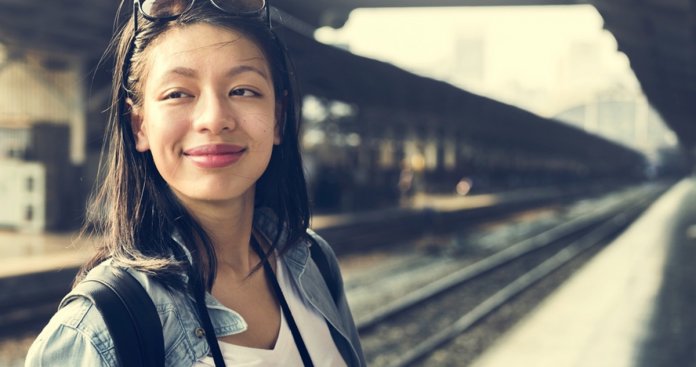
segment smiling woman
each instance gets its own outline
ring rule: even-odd
[[[140,152],[150,151],[158,171],[180,199],[191,205],[196,205],[192,200],[241,200],[253,206],[255,184],[268,166],[273,146],[280,143],[276,119],[276,99],[268,65],[262,51],[251,40],[232,30],[219,30],[209,25],[197,24],[183,29],[172,30],[170,34],[154,44],[149,51],[149,58],[163,61],[150,65],[147,79],[142,84],[143,96],[136,106],[131,100],[131,124],[136,137],[136,149]]]
[[[95,257],[84,266],[73,290],[29,350],[26,365],[123,366],[124,353],[115,346],[110,325],[79,286],[121,268],[136,279],[153,302],[162,328],[166,366],[278,365],[287,366],[365,366],[353,319],[347,305],[336,258],[326,242],[307,229],[309,217],[306,190],[298,144],[299,107],[290,63],[284,48],[268,25],[268,6],[263,0],[135,1],[133,19],[115,36],[115,67],[111,116],[103,162],[104,177],[95,194],[86,228],[95,228],[102,241]]]

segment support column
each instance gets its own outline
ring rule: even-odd
[[[86,158],[87,115],[86,106],[85,80],[88,80],[84,71],[84,63],[81,61],[73,61],[73,68],[74,72],[73,83],[74,92],[72,96],[70,123],[70,160],[73,165],[78,166],[84,165]]]

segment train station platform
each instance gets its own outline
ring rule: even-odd
[[[541,303],[535,310],[515,326],[473,363],[473,367],[623,367],[696,366],[696,256],[696,178],[688,178],[676,184],[661,197],[619,237],[569,279],[567,283]]]
[[[355,226],[361,222],[374,222],[404,211],[421,211],[427,209],[439,212],[470,211],[498,207],[503,209],[513,207],[518,204],[532,206],[554,201],[586,195],[595,192],[606,192],[608,187],[600,184],[595,187],[579,187],[523,189],[493,194],[468,195],[466,196],[421,194],[414,196],[405,206],[366,212],[335,214],[313,215],[311,224],[314,229],[326,236],[323,230],[330,228]],[[26,233],[9,230],[0,230],[0,287],[3,279],[35,273],[64,269],[76,269],[88,259],[94,248],[93,239],[88,236],[81,238],[78,232],[52,233]],[[335,250],[341,245],[338,240],[330,241]],[[331,238],[330,232],[327,238]]]

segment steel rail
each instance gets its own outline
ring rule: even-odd
[[[559,252],[506,286],[462,316],[448,327],[422,341],[399,356],[397,360],[391,361],[388,367],[401,367],[410,366],[424,358],[448,342],[465,332],[524,291],[530,288],[586,251],[599,244],[619,232],[634,219],[636,214],[640,211],[640,203],[633,206],[631,214],[619,213],[580,239],[575,241]]]
[[[484,275],[489,272],[501,267],[521,257],[554,244],[563,239],[586,230],[599,223],[635,205],[631,200],[628,204],[622,203],[603,212],[587,214],[528,238],[445,277],[412,291],[405,295],[363,316],[357,318],[356,322],[359,332],[364,333],[387,319],[422,303],[433,297],[443,293],[452,288]]]

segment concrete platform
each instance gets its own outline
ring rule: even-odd
[[[90,241],[86,239],[78,239],[78,232],[70,232],[57,234],[35,233],[25,233],[6,230],[0,230],[0,279],[33,273],[59,269],[76,268],[86,260],[93,251],[93,247]]]
[[[92,241],[89,237],[80,239],[78,232],[54,233],[26,233],[0,229],[0,280],[7,278],[40,272],[63,269],[76,269],[90,257],[94,248]],[[427,208],[442,212],[474,209],[533,199],[550,200],[572,195],[579,195],[584,192],[580,187],[564,189],[530,189],[513,191],[500,194],[491,194],[467,196],[445,195],[418,195],[402,208],[392,208],[383,211],[392,213],[402,209],[412,209],[417,210]],[[364,217],[366,213],[346,213],[331,215],[313,215],[311,224],[314,229],[320,231],[324,228],[353,222],[356,217]],[[383,214],[378,210],[367,214],[379,217]]]
[[[473,367],[629,367],[696,366],[696,179],[691,178],[679,182],[654,203],[629,229],[572,277],[567,284],[553,294],[509,332],[474,363]]]

